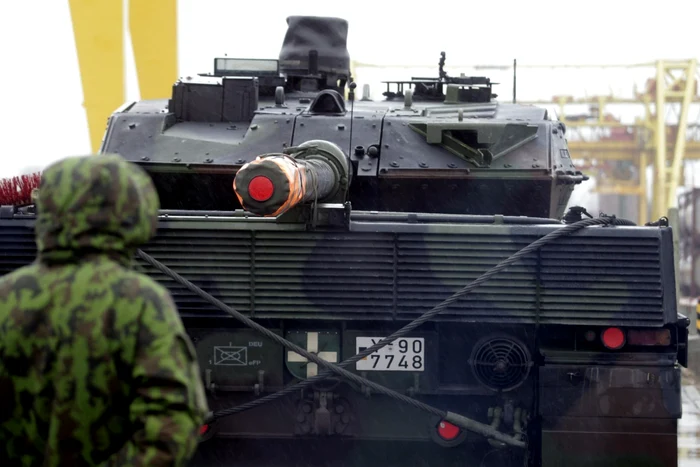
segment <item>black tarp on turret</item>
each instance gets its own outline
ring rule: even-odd
[[[284,73],[299,74],[305,74],[309,72],[309,59],[311,50],[317,52],[317,63],[315,67],[317,72],[349,76],[350,68],[350,59],[347,47],[348,21],[338,18],[303,16],[291,16],[287,18],[288,28],[279,57],[280,71]]]

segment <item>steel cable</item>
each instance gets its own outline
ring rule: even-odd
[[[330,369],[316,376],[302,381],[277,392],[244,404],[215,412],[207,421],[212,421],[219,418],[241,412],[292,393],[315,382],[326,378],[333,373],[343,376],[361,386],[366,386],[388,396],[451,422],[461,427],[518,447],[525,447],[525,443],[502,433],[485,424],[467,418],[455,413],[444,411],[404,395],[359,376],[343,368],[378,350],[423,324],[441,312],[499,272],[521,258],[535,251],[543,245],[563,236],[568,235],[584,227],[596,225],[636,225],[632,222],[611,217],[602,217],[595,219],[587,219],[565,226],[550,233],[530,244],[497,265],[435,307],[391,335],[340,364],[334,364],[326,361],[311,353],[262,326],[209,294],[141,250],[137,250],[137,255],[146,262],[210,303],[255,330],[322,367]]]
[[[490,278],[522,257],[533,252],[538,248],[551,241],[587,226],[612,224],[619,225],[637,225],[632,222],[612,217],[606,217],[597,219],[587,219],[568,225],[556,230],[525,247],[483,274],[471,283],[426,313],[393,334],[345,361],[336,365],[344,367],[354,363],[399,338],[438,314]],[[304,388],[329,376],[330,372],[323,372],[314,377],[304,380],[277,392],[263,397],[231,408],[218,411],[214,414],[214,419],[242,412]]]

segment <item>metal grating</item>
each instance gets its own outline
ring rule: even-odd
[[[531,255],[498,275],[451,308],[449,314],[481,322],[494,321],[552,324],[663,325],[663,305],[659,245],[658,238],[613,238],[576,236],[562,239],[541,249],[538,255]],[[426,235],[422,236],[400,235],[398,278],[398,314],[414,315],[423,313],[488,270],[536,239],[536,237]]]
[[[537,236],[511,235],[379,233],[320,233],[310,232],[184,229],[162,227],[157,238],[143,249],[151,255],[221,300],[239,310],[259,317],[302,318],[316,317],[352,319],[392,318],[411,319],[433,307],[504,259],[535,240]],[[440,318],[482,322],[650,326],[664,324],[660,250],[658,237],[633,237],[575,236],[561,239],[504,271],[445,312]],[[7,222],[0,229],[0,273],[4,274],[33,260],[35,253],[32,230]],[[220,315],[219,311],[166,277],[143,264],[138,267],[169,288],[183,316]]]

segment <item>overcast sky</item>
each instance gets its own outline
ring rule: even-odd
[[[515,57],[519,64],[631,63],[700,56],[697,27],[699,2],[674,0],[647,2],[615,0],[563,1],[450,1],[436,2],[352,1],[348,2],[290,1],[241,2],[232,0],[179,0],[179,66],[181,75],[210,71],[214,56],[277,58],[289,15],[339,16],[349,20],[349,48],[352,58],[364,62],[390,64],[418,63],[433,67],[436,74],[439,51],[446,51],[448,72],[451,64],[510,64]],[[3,163],[0,176],[14,175],[26,167],[38,168],[62,156],[90,151],[68,0],[24,0],[7,2],[0,17],[0,81],[2,92],[0,119]],[[631,78],[623,72],[523,70],[518,75],[518,96],[523,99],[547,97],[559,93],[580,95],[603,92],[631,94]],[[508,72],[491,75],[503,83],[499,92],[505,100],[512,98]],[[128,99],[139,98],[128,50]],[[399,70],[391,70],[391,78],[402,77]],[[373,72],[366,71],[365,78],[371,81]],[[357,76],[360,86],[363,78],[361,69]],[[636,81],[646,79],[637,72]]]

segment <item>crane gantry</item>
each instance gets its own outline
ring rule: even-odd
[[[680,61],[659,60],[653,63],[632,65],[628,67],[646,67],[652,71],[654,77],[649,79],[644,90],[636,93],[633,98],[623,98],[612,96],[600,96],[581,98],[566,96],[555,96],[549,101],[540,100],[526,102],[539,105],[555,105],[559,108],[558,117],[569,129],[569,147],[573,157],[579,160],[583,170],[596,170],[599,181],[597,192],[603,194],[634,195],[638,198],[640,223],[646,222],[649,215],[647,199],[652,199],[651,218],[657,218],[667,215],[669,208],[677,207],[677,189],[681,184],[683,161],[700,159],[700,126],[697,121],[689,121],[689,111],[691,104],[700,102],[697,91],[697,63],[695,59]],[[621,123],[610,110],[617,105],[636,105],[640,107],[640,116],[631,124]],[[588,104],[592,113],[586,118],[578,118],[567,111],[567,106]],[[647,191],[646,169],[651,163],[653,167],[653,183],[652,194]],[[620,175],[625,164],[634,168],[635,177]],[[590,130],[585,135],[583,128]]]
[[[98,152],[108,117],[126,101],[124,30],[125,6],[123,1],[69,0],[84,98],[83,105],[86,111],[92,152]],[[169,97],[172,85],[178,77],[177,10],[177,0],[127,0],[128,16],[128,25],[136,67],[141,99],[153,99]]]

